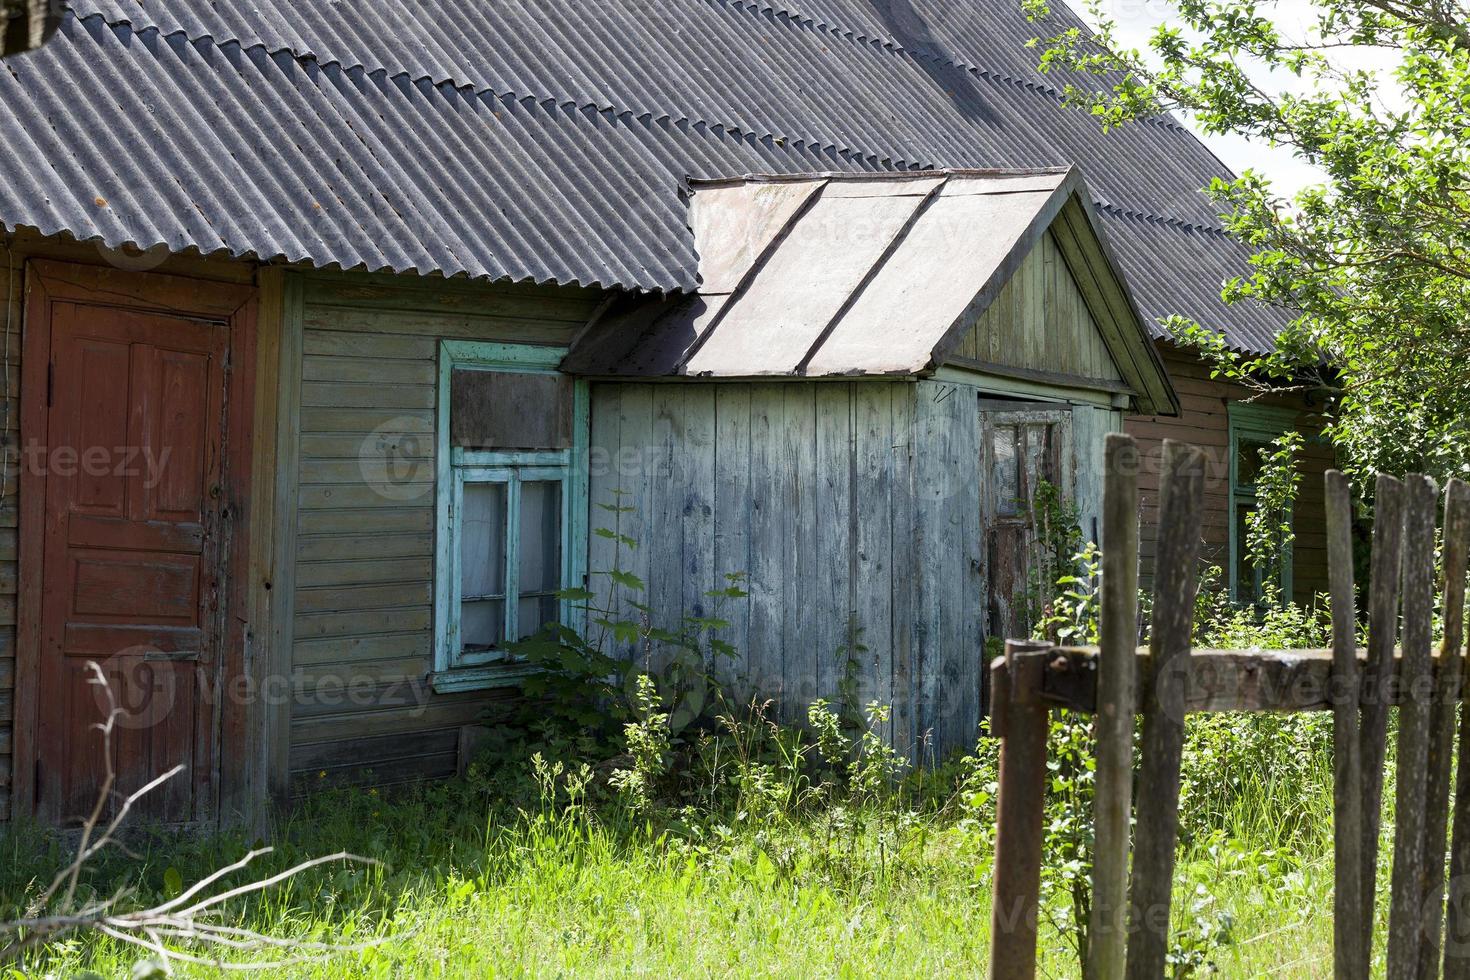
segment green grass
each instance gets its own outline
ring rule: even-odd
[[[744,795],[722,810],[668,807],[644,817],[609,799],[587,809],[546,803],[534,780],[508,772],[381,795],[362,790],[325,792],[307,800],[277,827],[278,851],[261,861],[261,872],[279,870],[305,857],[344,849],[382,861],[382,866],[324,868],[227,912],[228,921],[277,936],[346,943],[388,937],[382,946],[271,974],[312,977],[623,975],[632,974],[818,976],[974,975],[983,972],[988,952],[990,838],[985,797],[968,795],[988,774],[980,764],[960,787],[935,783],[869,802],[812,797],[791,812],[741,810]],[[1222,977],[1318,977],[1331,970],[1330,777],[1320,751],[1283,747],[1286,732],[1250,732],[1230,723],[1193,733],[1175,924],[1229,922],[1229,941],[1207,950]],[[87,887],[106,894],[126,880],[140,889],[131,902],[157,901],[243,853],[253,842],[222,837],[188,842],[155,836],[134,859],[117,853],[88,871]],[[0,841],[0,916],[12,915],[65,858],[54,841],[19,829]],[[110,940],[77,936],[25,962],[25,975],[126,975],[141,954]],[[1063,935],[1042,925],[1042,976],[1075,977],[1079,970]],[[1209,774],[1212,743],[1227,737],[1234,750]],[[184,974],[213,975],[215,968],[189,968]]]

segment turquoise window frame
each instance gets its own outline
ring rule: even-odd
[[[1239,473],[1240,443],[1245,440],[1270,443],[1296,427],[1297,412],[1288,409],[1244,403],[1231,403],[1228,408],[1229,430],[1229,511],[1227,520],[1229,540],[1229,586],[1232,600],[1238,604],[1256,604],[1262,583],[1260,570],[1255,570],[1255,580],[1249,583],[1251,594],[1246,594],[1243,589],[1246,584],[1239,581],[1239,572],[1246,543],[1241,537],[1236,517],[1240,504],[1254,505],[1258,499],[1254,484],[1244,484]],[[1288,544],[1280,584],[1283,597],[1288,600],[1292,598],[1294,557],[1292,545]],[[1289,507],[1286,517],[1288,524],[1294,520],[1294,508]]]
[[[589,405],[588,385],[580,380],[574,382],[572,443],[568,449],[539,451],[470,451],[450,446],[449,389],[454,370],[463,369],[519,373],[556,374],[567,348],[505,343],[446,340],[440,342],[436,428],[436,527],[434,671],[430,678],[436,691],[446,692],[516,685],[535,669],[494,652],[465,658],[459,644],[461,569],[457,518],[462,511],[463,486],[467,482],[507,482],[506,636],[514,637],[519,604],[515,599],[518,574],[519,527],[515,517],[519,483],[525,480],[555,480],[562,483],[561,587],[583,586],[586,580]],[[561,623],[581,629],[579,606],[563,599],[558,608]]]

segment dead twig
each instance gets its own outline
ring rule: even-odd
[[[121,887],[109,897],[77,906],[77,894],[83,868],[107,846],[122,848],[116,837],[136,803],[185,769],[177,766],[124,797],[109,819],[106,814],[115,794],[116,774],[112,759],[112,736],[121,713],[108,680],[96,662],[88,662],[89,682],[103,690],[107,708],[103,721],[94,727],[102,734],[105,776],[96,802],[83,824],[75,855],[29,907],[25,918],[0,925],[0,965],[12,963],[46,944],[73,933],[97,933],[147,952],[167,968],[172,964],[202,965],[237,971],[263,971],[303,965],[383,945],[388,936],[353,944],[339,944],[278,937],[213,920],[225,903],[276,887],[311,869],[336,862],[380,867],[381,862],[344,852],[309,859],[270,876],[214,891],[229,876],[247,870],[255,860],[272,852],[272,847],[253,849],[238,860],[215,871],[163,903],[135,911],[119,912],[118,907],[135,893],[131,887]],[[225,961],[223,955],[289,951],[294,955],[269,960]]]

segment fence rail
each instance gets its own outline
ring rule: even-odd
[[[1129,436],[1111,435],[1107,446],[1099,648],[1070,648],[1013,640],[992,667],[994,725],[1001,742],[990,975],[997,980],[1027,980],[1035,975],[1050,711],[1060,708],[1096,714],[1097,759],[1091,916],[1085,970],[1088,980],[1154,980],[1164,975],[1169,939],[1184,724],[1188,713],[1216,711],[1332,711],[1334,715],[1334,977],[1361,980],[1369,975],[1390,707],[1399,707],[1387,970],[1390,979],[1470,978],[1470,710],[1461,704],[1467,563],[1470,559],[1470,485],[1452,479],[1443,495],[1442,539],[1437,533],[1438,491],[1427,476],[1379,477],[1375,485],[1375,519],[1366,610],[1368,644],[1360,648],[1351,540],[1350,486],[1340,472],[1325,477],[1333,646],[1322,650],[1192,650],[1192,632],[1203,502],[1203,455],[1191,447],[1166,441],[1150,646],[1136,647],[1138,534],[1137,450]],[[1442,641],[1434,648],[1435,605],[1443,617]],[[1135,720],[1142,717],[1138,768],[1134,767]]]

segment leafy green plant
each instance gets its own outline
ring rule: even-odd
[[[669,714],[660,710],[661,704],[654,681],[644,673],[637,676],[634,704],[635,718],[624,726],[626,750],[632,764],[627,768],[614,769],[609,782],[621,795],[629,807],[636,813],[646,813],[654,804],[658,784],[668,773],[671,734]]]
[[[1049,604],[1051,616],[1040,623],[1037,632],[1038,638],[1049,637],[1061,644],[1075,646],[1096,645],[1099,641],[1100,591],[1102,553],[1097,544],[1089,542],[1081,551],[1072,556],[1070,564],[1076,571],[1062,574],[1056,581],[1056,591]]]
[[[1258,471],[1255,477],[1256,506],[1247,517],[1247,554],[1252,565],[1261,572],[1268,594],[1263,604],[1267,607],[1281,605],[1279,586],[1295,535],[1292,520],[1292,507],[1298,493],[1301,477],[1297,462],[1304,443],[1302,435],[1294,429],[1283,434],[1261,453]]]
[[[713,727],[721,705],[715,663],[735,656],[736,650],[718,634],[730,625],[719,615],[725,603],[745,596],[743,572],[726,573],[723,586],[704,593],[711,603],[710,615],[681,615],[666,625],[645,599],[646,583],[622,566],[625,553],[638,549],[638,541],[614,527],[598,527],[593,533],[613,543],[612,566],[589,573],[589,583],[606,585],[601,594],[590,588],[565,589],[557,594],[588,623],[586,630],[556,621],[510,647],[510,654],[537,668],[522,682],[525,702],[514,722],[522,729],[539,735],[543,744],[558,748],[574,746],[579,753],[608,753],[639,707],[641,677],[656,675],[661,698],[668,706],[668,724],[676,737],[691,727]],[[596,505],[614,521],[635,508],[615,502]],[[621,501],[622,491],[614,491],[614,501]]]

